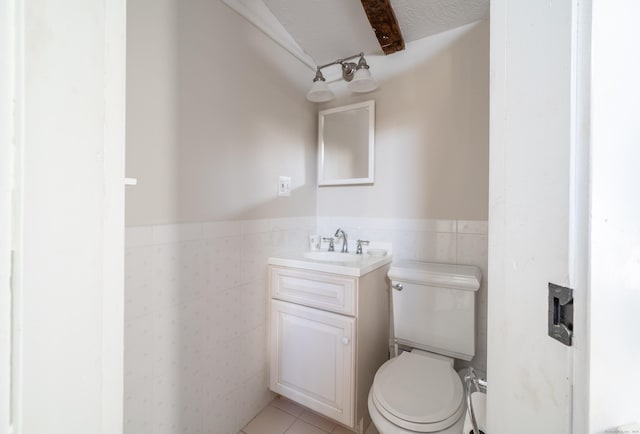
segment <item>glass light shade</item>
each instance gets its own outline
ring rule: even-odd
[[[328,86],[326,82],[321,80],[316,80],[318,81],[314,81],[310,90],[307,94],[307,99],[312,102],[325,102],[330,100],[334,98],[334,94]]]
[[[377,89],[378,85],[377,81],[372,77],[370,72],[368,68],[361,68],[357,69],[352,80],[348,85],[349,89],[355,92],[363,93],[372,91]]]

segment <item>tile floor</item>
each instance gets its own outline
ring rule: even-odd
[[[354,433],[337,424],[314,413],[285,398],[279,397],[275,399],[242,429],[239,434],[324,434],[328,433],[335,434],[354,434]],[[379,434],[372,425],[367,429],[366,434]]]

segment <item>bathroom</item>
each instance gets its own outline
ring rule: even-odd
[[[124,432],[237,432],[275,396],[265,388],[267,371],[266,257],[279,248],[306,249],[309,234],[330,235],[341,226],[352,236],[392,242],[396,257],[477,265],[484,276],[478,298],[477,353],[472,365],[488,371],[496,407],[509,403],[523,415],[547,414],[540,376],[548,374],[540,365],[525,369],[535,355],[509,353],[507,345],[524,336],[519,324],[539,321],[545,328],[538,339],[528,339],[517,348],[554,345],[546,335],[546,292],[535,299],[529,286],[512,295],[503,289],[520,277],[531,278],[532,264],[545,256],[546,222],[522,201],[513,200],[505,211],[499,197],[492,202],[489,185],[508,177],[515,191],[527,193],[531,203],[547,203],[546,191],[537,191],[514,173],[540,163],[536,153],[507,153],[490,139],[490,103],[506,96],[497,88],[490,94],[490,38],[500,38],[485,20],[435,35],[399,54],[391,66],[375,57],[367,58],[381,88],[366,96],[343,95],[322,108],[376,99],[376,180],[374,186],[316,187],[316,127],[318,107],[303,99],[311,79],[310,70],[219,1],[144,1],[127,1],[126,176],[137,179],[137,185],[126,186],[124,259],[125,305],[119,310],[106,288],[117,279],[117,255],[101,264],[114,275],[95,269],[93,235],[102,234],[101,243],[114,251],[119,247],[104,228],[97,177],[104,168],[80,144],[94,133],[106,143],[101,122],[88,122],[74,130],[64,122],[39,123],[40,112],[26,111],[25,125],[37,125],[43,136],[29,134],[23,164],[26,181],[36,171],[48,183],[25,183],[24,228],[42,228],[21,240],[15,260],[26,269],[38,268],[18,283],[26,290],[18,299],[21,349],[15,352],[17,371],[8,369],[3,328],[1,369],[10,372],[20,394],[13,400],[23,432],[64,432],[50,427],[69,422],[85,432],[117,432],[118,408],[124,408]],[[109,28],[118,18],[78,4],[75,11],[55,11],[43,19],[35,6],[24,11],[27,19],[55,21],[54,34],[78,23],[64,16],[79,17],[87,37],[80,48],[97,47],[106,52],[80,62],[76,54],[52,44],[66,63],[76,65],[79,73],[68,78],[60,68],[34,68],[41,64],[26,62],[30,80],[43,86],[28,87],[24,97],[27,108],[45,100],[52,113],[62,97],[70,107],[84,107],[74,92],[60,95],[43,91],[53,78],[64,84],[86,72],[90,86],[104,80],[102,61],[114,54],[93,28]],[[590,327],[601,326],[602,334],[591,334],[591,373],[576,372],[577,378],[587,378],[592,390],[576,392],[576,409],[590,408],[586,399],[621,392],[620,381],[597,382],[598,370],[609,362],[604,316],[613,309],[600,292],[592,291],[592,312],[602,313]],[[535,116],[545,116],[545,129],[531,129],[528,140],[545,145],[546,132],[565,134],[559,127],[548,99],[535,100],[538,89],[507,97],[529,97]],[[618,426],[634,420],[622,397],[615,413],[596,413],[580,422],[597,427]],[[118,324],[124,325],[124,405],[115,398],[122,391],[117,372]],[[276,184],[280,174],[292,177],[291,197],[277,197]],[[517,417],[493,420],[497,432],[505,432]],[[526,22],[530,10],[511,8],[509,18]],[[64,295],[33,290],[56,284],[69,289]],[[616,362],[621,368],[639,356],[632,348]],[[536,62],[546,58],[529,39],[523,38]],[[543,157],[551,162],[567,157],[549,146]],[[503,23],[493,19],[506,11],[498,1],[491,24],[506,32]],[[524,71],[515,67],[517,74],[550,77],[542,68]],[[87,165],[80,171],[64,159],[71,153]],[[51,319],[55,335],[42,329],[43,318]],[[505,252],[503,270],[490,252]],[[509,381],[520,381],[522,388],[509,395]],[[512,166],[496,164],[489,159],[502,155]],[[69,400],[55,400],[56,391],[68,390]],[[5,396],[0,399],[0,423],[5,421]],[[40,59],[41,50],[27,51],[27,60]],[[121,78],[106,75],[108,91]],[[103,419],[101,431],[83,428]],[[77,273],[71,281],[58,270],[72,270]],[[553,281],[566,282],[563,272],[554,272]],[[55,207],[46,199],[56,194],[61,200]],[[107,99],[107,114],[120,102]],[[525,242],[529,250],[515,250],[516,241]],[[627,224],[635,218],[634,209],[625,214]],[[65,153],[45,146],[53,140]],[[93,379],[77,387],[76,377]],[[545,48],[554,48],[554,38],[547,38]],[[94,368],[96,359],[102,361],[104,372]],[[527,223],[536,230],[516,232]],[[55,320],[44,306],[55,306]],[[561,5],[552,11],[570,15]],[[29,256],[35,250],[48,261]],[[54,65],[54,58],[45,58],[43,65]],[[73,207],[80,197],[87,207]],[[487,346],[496,350],[487,361]],[[514,310],[501,310],[503,302]],[[498,284],[486,276],[498,276]],[[46,368],[35,360],[47,360]]]
[[[329,236],[342,226],[352,240],[360,238],[393,243],[394,258],[476,265],[487,275],[489,28],[487,19],[428,38],[387,59],[367,58],[380,84],[379,90],[354,97],[350,92],[331,102],[331,107],[375,99],[375,183],[371,185],[317,187],[317,112],[319,107],[304,98],[314,72],[221,2],[201,1],[194,2],[129,0],[128,7],[127,175],[138,179],[139,183],[126,189],[125,432],[209,432],[234,434],[275,397],[268,391],[266,258],[279,249],[306,249],[309,234]],[[486,277],[478,294],[478,344],[473,366],[486,372]],[[279,174],[292,177],[291,197],[277,197],[276,188]]]

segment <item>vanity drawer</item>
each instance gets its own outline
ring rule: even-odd
[[[325,310],[355,316],[356,278],[312,271],[275,267],[270,267],[271,291],[271,297],[278,299]]]

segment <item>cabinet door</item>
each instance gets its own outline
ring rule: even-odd
[[[291,399],[319,413],[349,426],[354,426],[353,416],[354,396],[354,379],[355,319],[340,315],[277,300],[271,300],[271,354],[270,387],[273,391]]]

